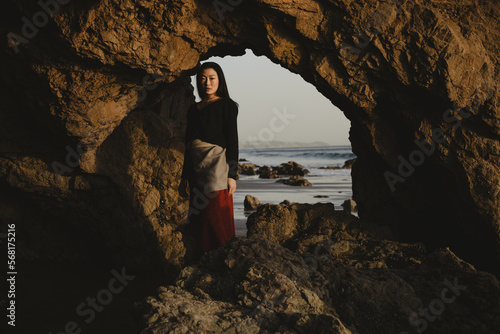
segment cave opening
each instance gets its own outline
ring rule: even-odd
[[[243,56],[213,56],[200,63],[215,62],[221,66],[227,82],[231,98],[239,104],[238,124],[240,164],[251,167],[246,170],[240,167],[239,183],[234,196],[236,236],[246,236],[246,219],[254,210],[245,207],[244,202],[247,195],[255,197],[262,203],[278,204],[285,200],[300,203],[333,203],[337,210],[342,210],[343,201],[352,199],[351,165],[355,156],[348,138],[349,134],[350,122],[340,110],[311,84],[307,82],[300,76],[274,63],[265,56],[256,56],[251,49],[246,49]],[[290,161],[296,162],[309,172],[302,175],[310,186],[300,186],[286,185],[281,182],[288,179],[290,175],[262,177],[260,172],[266,167],[275,168]],[[190,78],[197,103],[200,99],[196,84],[196,75],[192,75]]]
[[[317,94],[313,99],[327,101],[330,108],[341,108],[341,119],[350,126],[348,145],[356,157],[356,164],[348,178],[352,197],[356,202],[360,217],[372,223],[389,226],[400,239],[409,242],[423,242],[432,250],[443,247],[449,247],[466,260],[481,268],[491,270],[491,266],[484,258],[484,254],[494,252],[491,229],[477,228],[472,231],[468,225],[470,221],[481,220],[467,195],[460,192],[454,179],[464,179],[463,171],[459,169],[451,171],[451,167],[443,165],[440,154],[448,148],[448,143],[436,145],[436,153],[425,156],[425,161],[393,189],[386,176],[388,172],[398,172],[401,165],[400,157],[407,158],[420,146],[415,144],[417,138],[422,143],[432,141],[432,129],[443,127],[443,131],[450,131],[450,126],[439,117],[449,109],[458,109],[443,97],[446,93],[438,89],[426,89],[413,85],[403,85],[390,74],[385,77],[374,71],[364,57],[353,60],[359,77],[366,76],[367,83],[361,84],[355,79],[344,79],[345,73],[337,72],[338,62],[343,60],[334,56],[319,58],[312,54],[302,55],[295,59],[253,46],[251,51],[283,71],[296,76],[303,83],[308,83]],[[247,49],[239,45],[220,44],[211,48],[200,58],[201,62],[208,61],[218,61],[244,55]],[[234,71],[226,70],[227,74],[236,73],[244,65],[234,64]],[[257,97],[250,91],[240,96],[251,99]],[[315,124],[337,124],[320,118]],[[253,129],[254,139],[265,125]],[[230,90],[240,78],[236,77],[230,85]],[[240,227],[247,216],[240,216]],[[441,210],[439,202],[450,210]],[[269,77],[269,73],[264,73],[262,81]],[[195,68],[185,72],[194,75]],[[420,113],[424,116],[421,120],[415,119]],[[273,97],[273,89],[266,93]],[[268,115],[272,114],[272,108],[268,108]],[[246,194],[241,193],[240,203]],[[244,229],[240,229],[240,235],[244,235]],[[266,140],[274,137],[267,134]],[[471,242],[475,245],[471,252]],[[289,94],[295,97],[301,94]],[[297,129],[296,134],[303,132]],[[479,225],[488,223],[481,221]]]

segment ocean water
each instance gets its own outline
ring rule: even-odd
[[[276,166],[292,160],[300,164],[306,168],[315,168],[323,166],[343,166],[345,161],[356,157],[353,153],[350,146],[321,146],[319,147],[305,147],[277,148],[243,149],[239,150],[240,159],[245,159],[257,165]]]
[[[338,210],[342,209],[341,204],[347,199],[352,199],[351,169],[322,169],[318,167],[331,166],[343,166],[345,161],[357,157],[353,154],[350,146],[320,146],[322,147],[242,149],[239,152],[240,159],[245,159],[257,165],[276,166],[289,161],[295,161],[310,171],[303,177],[313,184],[309,187],[300,187],[285,185],[281,183],[276,183],[277,179],[261,179],[256,175],[241,175],[237,183],[237,188],[233,197],[236,231],[237,236],[246,235],[246,225],[247,217],[253,212],[244,210],[243,202],[247,194],[257,197],[261,203],[267,203],[278,204],[285,200],[301,203],[316,203],[321,202],[333,203]],[[327,197],[318,198],[318,194]]]

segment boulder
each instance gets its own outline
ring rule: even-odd
[[[259,178],[264,178],[268,179],[275,178],[279,178],[278,172],[276,170],[272,170],[270,167],[266,166],[262,166],[257,169],[256,173],[259,174]]]
[[[348,213],[357,213],[358,211],[357,206],[355,201],[351,199],[347,200],[346,199],[342,205],[343,209]]]
[[[342,168],[345,169],[351,169],[355,162],[356,162],[356,158],[352,158],[354,159],[346,160]]]
[[[256,173],[260,175],[262,173],[267,173],[273,170],[272,169],[272,168],[268,166],[258,166],[257,171],[256,169]]]
[[[341,169],[341,167],[339,166],[322,166],[318,168],[321,169],[330,169],[334,170]]]
[[[170,332],[319,333],[410,333],[427,330],[431,333],[494,333],[500,325],[500,284],[494,275],[476,270],[469,264],[460,259],[448,248],[437,249],[429,253],[423,244],[397,242],[387,228],[366,223],[341,211],[332,211],[332,205],[301,205],[293,204],[289,207],[264,204],[255,215],[271,218],[269,210],[282,219],[295,217],[300,233],[288,235],[294,242],[277,243],[270,240],[273,236],[272,232],[265,236],[257,233],[246,237],[233,238],[225,246],[204,255],[199,262],[183,269],[172,285],[160,287],[156,293],[135,304],[134,310],[143,332],[155,334]],[[282,221],[267,219],[268,233]]]
[[[257,235],[249,238],[234,238],[222,248],[206,254],[197,265],[186,267],[179,275],[174,285],[158,288],[157,294],[135,304],[135,312],[145,333],[157,334],[174,332],[195,333],[273,333],[277,332],[296,333],[352,333],[338,318],[335,309],[326,301],[327,287],[321,287],[314,282],[313,275],[305,264],[303,257]]]
[[[293,204],[293,202],[289,202],[291,201],[284,199],[286,200],[281,201],[283,202],[278,203],[283,206],[288,206],[292,204]]]
[[[239,173],[245,175],[256,175],[256,171],[255,170],[256,166],[252,163],[246,163],[242,164],[238,163]]]
[[[303,166],[293,161],[290,161],[286,163],[282,163],[280,166],[274,167],[273,166],[273,170],[275,170],[281,175],[296,175],[303,176],[309,172],[307,169],[303,168]]]
[[[351,169],[353,166],[356,160],[356,158],[352,158],[354,159],[347,160],[345,161],[343,166],[342,167],[338,166],[324,166],[318,168],[320,169],[334,169],[332,170],[341,169]]]
[[[295,175],[287,179],[284,179],[276,181],[276,182],[280,182],[286,184],[286,185],[299,186],[312,186],[312,184],[307,180],[297,175]]]
[[[260,202],[258,198],[250,195],[246,195],[244,201],[244,206],[245,210],[256,210],[261,203]]]

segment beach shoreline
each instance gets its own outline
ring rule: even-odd
[[[254,211],[248,211],[244,209],[244,200],[246,195],[250,195],[258,198],[261,203],[265,203],[278,204],[286,200],[297,203],[306,203],[310,204],[319,203],[333,203],[337,211],[342,209],[341,205],[345,200],[352,199],[352,188],[351,169],[323,170],[316,168],[311,168],[309,173],[304,176],[313,186],[307,187],[298,187],[275,182],[280,179],[263,179],[256,175],[241,175],[237,183],[237,187],[236,191],[233,195],[233,202],[235,222],[236,236],[246,236],[247,230],[246,225],[247,217]],[[282,178],[287,178],[290,176],[282,176]],[[314,196],[327,196],[319,198]]]

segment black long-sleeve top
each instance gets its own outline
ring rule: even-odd
[[[199,111],[195,103],[189,107],[187,117],[187,125],[185,141],[186,146],[184,157],[184,163],[181,177],[188,180],[192,174],[192,163],[188,149],[188,143],[194,139],[199,139],[206,142],[218,145],[226,149],[226,160],[229,166],[228,177],[236,179],[238,167],[238,137],[237,124],[238,106],[232,99],[222,98],[207,105]]]

